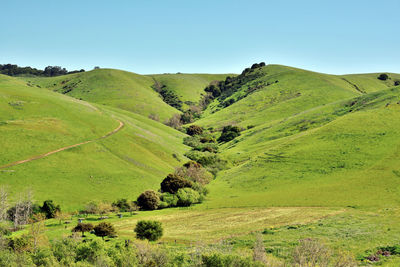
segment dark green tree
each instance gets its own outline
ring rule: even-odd
[[[45,214],[47,219],[54,218],[55,218],[56,211],[61,212],[61,210],[60,205],[55,205],[53,202],[53,200],[46,200],[45,202],[44,200],[42,207],[40,207],[41,211]]]
[[[73,228],[72,231],[73,232],[80,232],[82,233],[82,237],[84,237],[84,233],[87,232],[88,232],[94,229],[94,226],[92,224],[88,223],[78,223],[78,225]]]
[[[239,136],[240,136],[240,128],[236,126],[233,126],[229,125],[231,126],[226,126],[224,127],[221,135],[218,140],[220,142],[228,142]]]
[[[114,226],[110,223],[106,222],[102,222],[94,227],[94,231],[95,235],[103,238],[107,236],[108,237],[114,237],[116,236],[116,232]]]
[[[378,79],[384,81],[388,79],[390,77],[385,73],[381,74],[378,76]]]
[[[192,182],[178,175],[174,174],[170,174],[162,181],[161,186],[161,191],[164,192],[169,192],[167,193],[175,194],[180,188],[191,187],[193,186]]]
[[[140,195],[137,200],[137,203],[141,210],[156,210],[158,207],[160,203],[160,199],[158,194],[155,191],[151,190],[147,190]]]
[[[134,230],[138,239],[142,239],[142,240],[146,239],[150,241],[155,241],[162,237],[163,233],[163,230],[161,222],[148,220],[141,220],[140,222],[139,220]]]

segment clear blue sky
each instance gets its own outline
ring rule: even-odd
[[[140,73],[188,72],[205,73],[236,73],[255,62],[261,62],[288,65],[327,73],[400,72],[400,0],[331,1],[315,0],[278,1],[258,0],[229,1],[225,0],[166,0],[94,1],[90,0],[46,1],[19,0],[15,1],[2,1],[0,8],[1,21],[0,34],[0,63],[11,63],[42,68],[48,65],[60,65],[70,70],[84,68],[88,70],[95,66],[122,69]]]

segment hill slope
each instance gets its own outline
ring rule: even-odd
[[[51,151],[66,146],[98,138],[115,129],[119,124],[117,118],[126,125],[117,133],[104,139],[60,152],[45,158],[0,170],[0,184],[9,186],[12,196],[17,197],[17,193],[29,188],[33,190],[36,200],[52,199],[61,203],[65,210],[78,209],[91,200],[114,200],[121,197],[134,198],[144,190],[157,187],[165,175],[181,164],[177,159],[183,160],[186,149],[182,142],[183,134],[162,124],[133,113],[114,108],[90,104],[44,89],[30,86],[18,79],[0,75],[0,129],[2,152],[0,158],[1,165]]]
[[[317,73],[280,65],[270,65],[256,69],[244,75],[241,79],[244,80],[250,76],[250,80],[246,82],[230,96],[223,100],[227,103],[231,98],[233,103],[227,107],[218,99],[211,103],[203,114],[203,119],[196,123],[207,126],[220,126],[228,124],[238,124],[244,127],[251,125],[259,125],[268,122],[272,123],[309,109],[322,105],[362,95],[363,93],[354,86],[358,84],[360,88],[366,88],[365,90],[371,92],[376,86],[378,90],[389,87],[394,85],[379,80],[373,75],[350,75],[345,78],[354,82],[354,83],[347,81],[340,76]]]
[[[400,86],[388,88],[391,83],[378,81],[379,87],[374,90],[376,75],[349,75],[353,82],[373,93],[360,92],[344,83],[340,76],[336,76],[313,73],[280,66],[268,66],[261,70],[269,74],[260,79],[272,78],[269,73],[279,70],[274,76],[279,82],[255,92],[230,106],[206,117],[196,123],[203,125],[237,123],[243,126],[253,123],[256,127],[243,132],[241,136],[222,146],[221,155],[231,161],[232,168],[220,173],[210,187],[211,192],[209,206],[221,207],[232,206],[367,206],[393,206],[399,203],[400,183],[399,176],[400,142],[397,137],[400,132]],[[285,98],[286,92],[299,93],[297,98]],[[209,111],[217,106],[213,103]],[[239,114],[236,116],[228,116],[228,114]]]
[[[174,114],[181,112],[165,103],[158,94],[152,88],[154,81],[151,77],[123,71],[110,69],[98,69],[92,71],[61,76],[48,78],[22,78],[25,80],[42,87],[80,99],[94,103],[110,106],[129,111],[146,116],[150,114],[158,114],[162,122]]]

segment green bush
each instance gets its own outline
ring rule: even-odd
[[[199,126],[195,125],[191,125],[186,129],[186,133],[191,136],[200,135],[203,133],[203,128]]]
[[[200,201],[200,193],[190,188],[180,188],[176,194],[176,195],[178,199],[178,206],[180,206],[184,207],[189,206],[193,204],[201,202]]]
[[[176,207],[179,199],[178,198],[175,194],[172,194],[167,192],[162,194],[162,201],[167,204],[167,207]]]
[[[159,204],[160,201],[159,196],[155,191],[151,190],[148,190],[144,192],[137,198],[137,203],[141,210],[155,210],[158,208]]]
[[[186,137],[183,139],[183,143],[188,146],[193,147],[195,147],[201,144],[200,139],[198,136],[188,136],[190,137]]]
[[[222,131],[222,133],[218,140],[218,142],[228,142],[239,136],[240,136],[240,131],[241,131],[239,127],[235,126],[225,126]]]
[[[168,175],[161,183],[161,191],[163,192],[167,192],[173,194],[175,194],[180,188],[191,187],[192,187],[192,182],[182,177],[175,174],[168,174]]]
[[[147,220],[141,220],[140,222],[139,220],[134,230],[138,239],[146,239],[150,241],[155,241],[162,237],[163,233],[163,229],[161,223],[162,222]]]
[[[194,150],[205,152],[217,153],[218,149],[218,145],[213,143],[207,143],[203,144],[204,143],[197,145],[199,146],[194,147]]]
[[[233,255],[229,254],[227,255],[216,253],[212,253],[214,254],[203,254],[202,257],[203,266],[210,267],[227,267],[231,266],[240,267],[246,267],[263,266],[263,264],[255,262],[250,258],[246,257],[248,258],[241,257],[237,255]]]

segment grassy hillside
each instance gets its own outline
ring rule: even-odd
[[[400,184],[398,167],[400,142],[398,138],[400,131],[400,86],[356,98],[318,107],[293,116],[274,124],[267,123],[244,132],[242,136],[224,146],[222,154],[233,162],[234,167],[220,174],[211,187],[210,205],[227,206],[226,198],[230,199],[229,206],[352,206],[396,206],[399,202]]]
[[[221,107],[218,100],[212,102],[204,113],[203,119],[197,122],[197,124],[215,127],[230,124],[237,124],[244,127],[251,125],[259,125],[269,122],[276,122],[301,112],[326,104],[358,96],[364,93],[356,89],[354,85],[345,80],[340,76],[322,74],[280,65],[269,65],[265,67],[256,69],[251,74],[258,77],[246,83],[231,96],[226,99],[234,99],[234,103],[226,108]],[[351,80],[361,88],[365,87],[367,91],[372,91],[376,84],[379,84],[379,89],[387,88],[393,85],[371,77],[375,75],[366,75],[367,79],[363,79],[364,75],[351,75],[346,79]],[[240,98],[249,91],[253,91],[246,98]],[[372,79],[371,85],[367,86]]]
[[[96,107],[88,103],[71,98],[39,88],[28,86],[24,82],[17,79],[2,75],[0,75],[0,144],[2,148],[2,152],[0,156],[0,166],[38,154],[40,154],[64,146],[100,137],[118,126],[118,122],[110,117],[105,115]]]
[[[110,106],[129,111],[146,116],[150,114],[158,114],[162,122],[163,121],[179,111],[163,102],[159,95],[150,87],[155,83],[151,77],[123,71],[110,69],[99,69],[87,72],[61,76],[48,78],[23,78],[25,80],[42,87],[80,99],[94,103]]]
[[[164,85],[170,90],[174,91],[179,97],[183,102],[192,102],[197,104],[200,99],[201,95],[204,94],[204,88],[211,82],[217,80],[224,80],[228,76],[233,76],[235,75],[221,74],[159,74],[155,75],[149,75],[154,79],[163,85]]]
[[[196,124],[217,129],[228,124],[236,124],[244,128],[241,134],[232,141],[218,145],[218,156],[228,161],[228,168],[218,173],[216,177],[207,187],[210,192],[203,203],[190,207],[165,209],[154,211],[140,211],[136,214],[125,213],[122,219],[111,213],[107,220],[115,226],[119,237],[109,243],[127,238],[134,239],[133,229],[139,219],[161,220],[165,230],[161,241],[171,254],[198,250],[193,243],[208,249],[213,246],[251,256],[256,232],[260,232],[269,257],[290,261],[293,249],[301,239],[315,238],[337,252],[343,250],[352,256],[369,255],[378,247],[397,244],[400,237],[399,217],[400,187],[400,86],[393,86],[400,75],[390,73],[387,81],[377,80],[378,74],[329,75],[278,65],[270,65],[255,69],[240,77],[241,86],[210,104]],[[156,79],[188,101],[196,101],[209,81],[226,76],[205,76],[180,74],[143,76],[114,70],[97,70],[90,72],[52,78],[30,78],[16,79],[0,75],[0,143],[4,149],[0,157],[0,165],[75,143],[95,139],[118,127],[118,119],[124,123],[122,130],[111,136],[34,161],[0,170],[0,184],[8,186],[14,199],[23,189],[32,188],[36,200],[52,199],[66,211],[78,210],[89,201],[113,201],[119,198],[133,200],[146,189],[157,190],[163,177],[188,160],[183,155],[189,148],[181,144],[185,135],[147,117],[156,107],[162,119],[178,112],[164,103],[151,87]],[[50,240],[68,236],[78,217],[74,217],[71,225],[61,225],[53,220],[46,221],[46,234]],[[395,256],[379,261],[385,266],[398,266],[400,258]],[[50,91],[52,90],[95,102],[89,103]],[[86,221],[97,223],[98,215],[90,215]],[[17,236],[28,232],[29,227],[12,235]],[[91,233],[88,238],[97,239]]]
[[[124,128],[116,134],[104,139],[67,150],[41,159],[0,170],[0,184],[9,186],[13,196],[27,188],[32,188],[36,200],[53,199],[61,204],[65,210],[77,209],[90,200],[106,200],[111,201],[121,197],[135,198],[144,190],[157,188],[164,176],[182,163],[177,160],[184,160],[182,154],[187,150],[182,143],[183,134],[162,124],[133,113],[114,108],[109,108],[98,105],[93,105],[44,89],[27,86],[23,81],[0,75],[0,111],[1,120],[0,130],[2,151],[0,159],[1,165],[24,159],[65,146],[100,137],[118,127],[117,118],[125,123]]]

